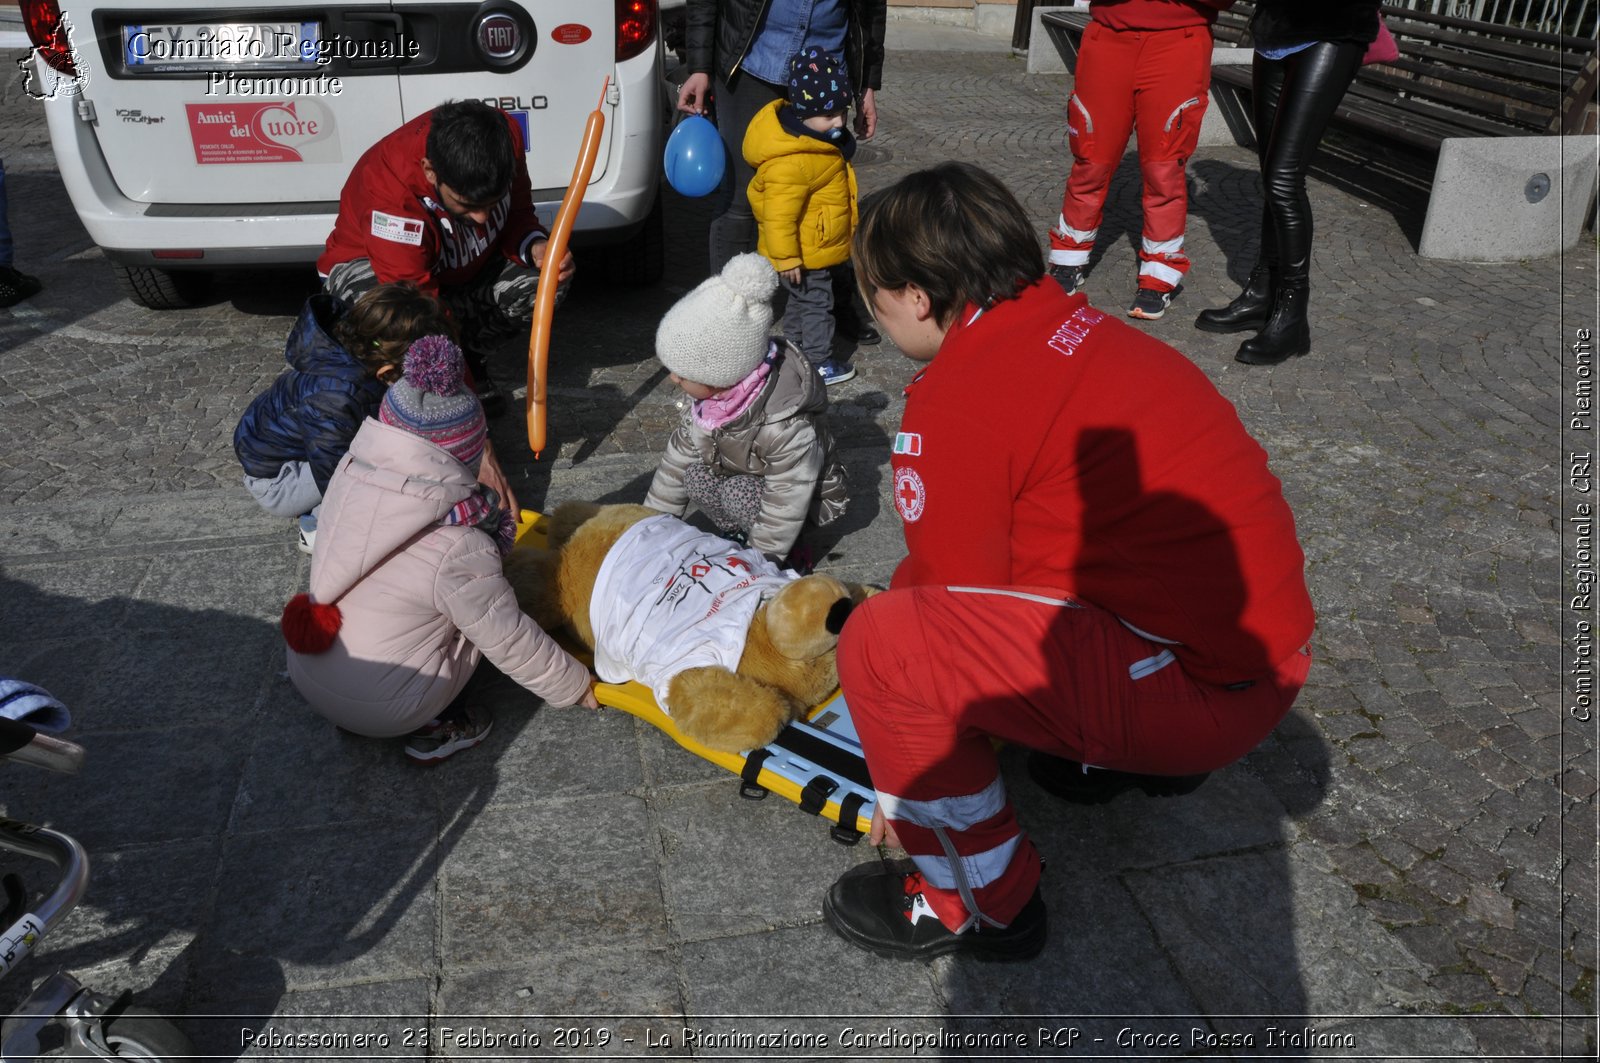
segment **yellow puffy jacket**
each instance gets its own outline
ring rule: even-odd
[[[821,270],[845,262],[850,256],[850,243],[857,216],[857,189],[854,171],[836,146],[815,138],[793,135],[783,128],[776,114],[787,101],[777,100],[763,108],[750,122],[743,145],[744,158],[757,172],[748,187],[748,198],[759,227],[758,251],[780,272],[799,266]]]

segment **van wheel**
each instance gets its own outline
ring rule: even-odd
[[[115,265],[114,268],[119,282],[125,293],[135,302],[148,308],[159,310],[188,308],[201,301],[209,292],[212,275],[203,271],[170,271],[152,267]]]
[[[659,190],[654,205],[641,230],[624,243],[605,250],[604,271],[607,281],[613,284],[644,286],[656,284],[664,275],[664,252],[665,246],[662,203]]]

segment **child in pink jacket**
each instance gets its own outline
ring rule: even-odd
[[[482,405],[464,381],[461,351],[445,337],[430,335],[413,344],[405,359],[404,376],[384,396],[377,419],[365,420],[337,468],[323,503],[311,569],[310,594],[293,600],[283,616],[290,678],[314,709],[345,730],[372,737],[410,736],[405,752],[412,760],[430,764],[484,740],[492,722],[489,712],[475,702],[469,681],[482,658],[550,704],[596,706],[588,669],[569,655],[521,611],[501,565],[514,540],[515,516],[501,508],[497,494],[476,481],[486,434]]]

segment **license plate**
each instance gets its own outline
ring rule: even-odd
[[[124,60],[130,69],[185,71],[316,65],[321,34],[320,22],[248,22],[232,23],[133,24],[122,26]]]

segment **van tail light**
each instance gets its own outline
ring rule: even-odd
[[[654,44],[659,20],[656,0],[615,0],[616,24],[616,61],[620,62],[638,56]]]
[[[57,0],[22,0],[21,5],[27,35],[35,46],[40,57],[53,69],[69,77],[76,77],[78,73],[71,55],[71,46]]]

